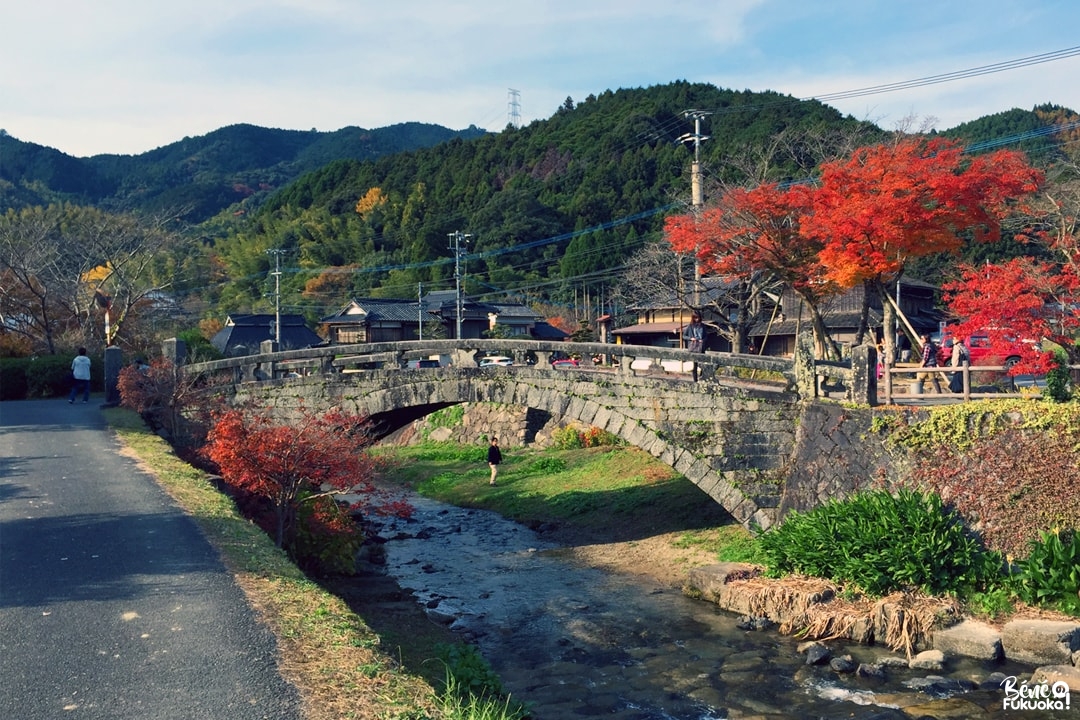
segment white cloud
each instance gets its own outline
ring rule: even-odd
[[[351,124],[372,128],[414,120],[461,128],[474,124],[498,130],[507,122],[507,88],[520,89],[523,120],[549,117],[568,95],[578,100],[611,88],[646,86],[687,79],[735,89],[774,90],[801,97],[941,73],[1070,46],[1080,7],[1064,0],[1030,0],[1022,6],[1003,0],[957,0],[945,13],[939,4],[916,0],[902,5],[836,0],[824,6],[802,0],[668,0],[542,0],[512,5],[472,1],[388,3],[369,0],[190,0],[184,3],[150,3],[143,0],[39,0],[22,4],[9,0],[4,8],[5,42],[0,44],[0,66],[17,70],[0,75],[0,126],[19,139],[50,145],[72,154],[136,153],[237,122],[285,128],[332,130]],[[837,103],[841,110],[857,116],[935,115],[945,127],[985,114],[1047,101],[1080,108],[1075,83],[1076,59],[979,79]]]

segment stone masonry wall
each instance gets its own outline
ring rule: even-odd
[[[446,411],[419,419],[382,441],[394,444],[407,444],[420,440],[449,441],[465,445],[487,445],[493,436],[498,438],[501,446],[508,448],[530,445],[545,447],[550,444],[551,431],[561,425],[548,413],[523,406],[488,403],[463,403],[451,413]],[[460,418],[448,423],[447,417],[456,417],[457,411],[461,413]]]
[[[889,432],[875,429],[875,418],[881,419],[899,412],[917,416],[919,411],[898,411],[894,409],[855,408],[834,403],[812,402],[803,405],[795,446],[780,506],[780,517],[791,511],[807,511],[831,499],[841,499],[857,491],[871,487],[888,487],[911,472],[911,459],[907,452],[888,443]],[[891,423],[882,423],[882,427],[888,427]]]

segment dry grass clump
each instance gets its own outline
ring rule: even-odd
[[[903,652],[909,657],[920,647],[927,647],[933,630],[944,625],[952,624],[960,617],[960,605],[953,600],[905,592],[897,592],[882,598],[837,599],[832,602],[812,608],[809,614],[809,620],[799,633],[803,637],[821,640],[838,639],[850,639],[866,644],[872,642],[883,645],[894,651]]]
[[[909,656],[920,647],[926,647],[933,629],[955,623],[959,619],[961,610],[959,603],[952,599],[935,597],[909,592],[895,592],[879,599],[863,597],[850,598],[841,596],[838,585],[816,578],[794,576],[781,579],[754,577],[734,582],[745,595],[750,615],[766,617],[778,623],[781,633],[824,641],[842,639],[867,644],[875,642],[895,651],[905,652]]]

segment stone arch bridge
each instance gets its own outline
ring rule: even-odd
[[[865,431],[870,421],[843,424],[845,411],[838,403],[815,402],[816,370],[789,359],[721,353],[694,355],[682,350],[639,346],[514,340],[462,340],[345,345],[263,354],[182,366],[188,379],[200,378],[235,403],[252,401],[286,420],[300,410],[335,407],[369,416],[382,436],[438,409],[461,403],[492,403],[521,406],[600,428],[644,450],[684,475],[745,525],[768,529],[790,508],[816,504],[824,496],[879,471],[872,458],[863,453],[867,466],[850,456],[840,463],[825,463],[810,428],[827,429],[831,451],[850,450],[851,438]],[[493,354],[513,357],[513,366],[479,367],[479,359]],[[554,368],[550,361],[555,354],[581,357],[578,367]],[[440,367],[409,368],[409,360],[440,357]],[[173,348],[179,360],[183,346]]]

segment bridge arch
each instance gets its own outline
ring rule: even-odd
[[[546,368],[444,368],[409,371],[387,370],[314,376],[236,385],[233,398],[237,402],[252,401],[287,419],[301,408],[336,407],[372,417],[379,434],[386,434],[440,408],[463,403],[492,403],[530,408],[599,428],[643,450],[688,478],[743,524],[767,528],[776,522],[788,459],[794,446],[798,409],[797,396],[782,389],[755,389],[715,380],[694,382],[688,378],[641,377],[601,371],[553,371]]]
[[[268,342],[259,355],[186,365],[182,341],[166,341],[165,350],[188,382],[234,401],[250,400],[273,410],[286,422],[302,405],[306,410],[339,406],[378,418],[388,429],[457,403],[497,403],[541,410],[602,429],[646,451],[688,478],[745,525],[769,529],[790,509],[804,510],[862,487],[870,477],[884,479],[902,471],[906,464],[873,438],[873,406],[876,390],[873,347],[854,348],[851,368],[815,366],[810,336],[800,337],[794,360],[724,353],[691,354],[684,350],[641,346],[513,340],[441,340],[330,346],[274,353]],[[848,386],[848,399],[866,407],[817,402],[819,380],[826,376],[840,379]],[[581,369],[557,370],[547,362],[554,352],[582,357]],[[453,367],[408,369],[408,360],[436,356],[448,358]],[[513,367],[478,368],[480,355],[512,355]],[[765,373],[772,382],[742,380]]]

